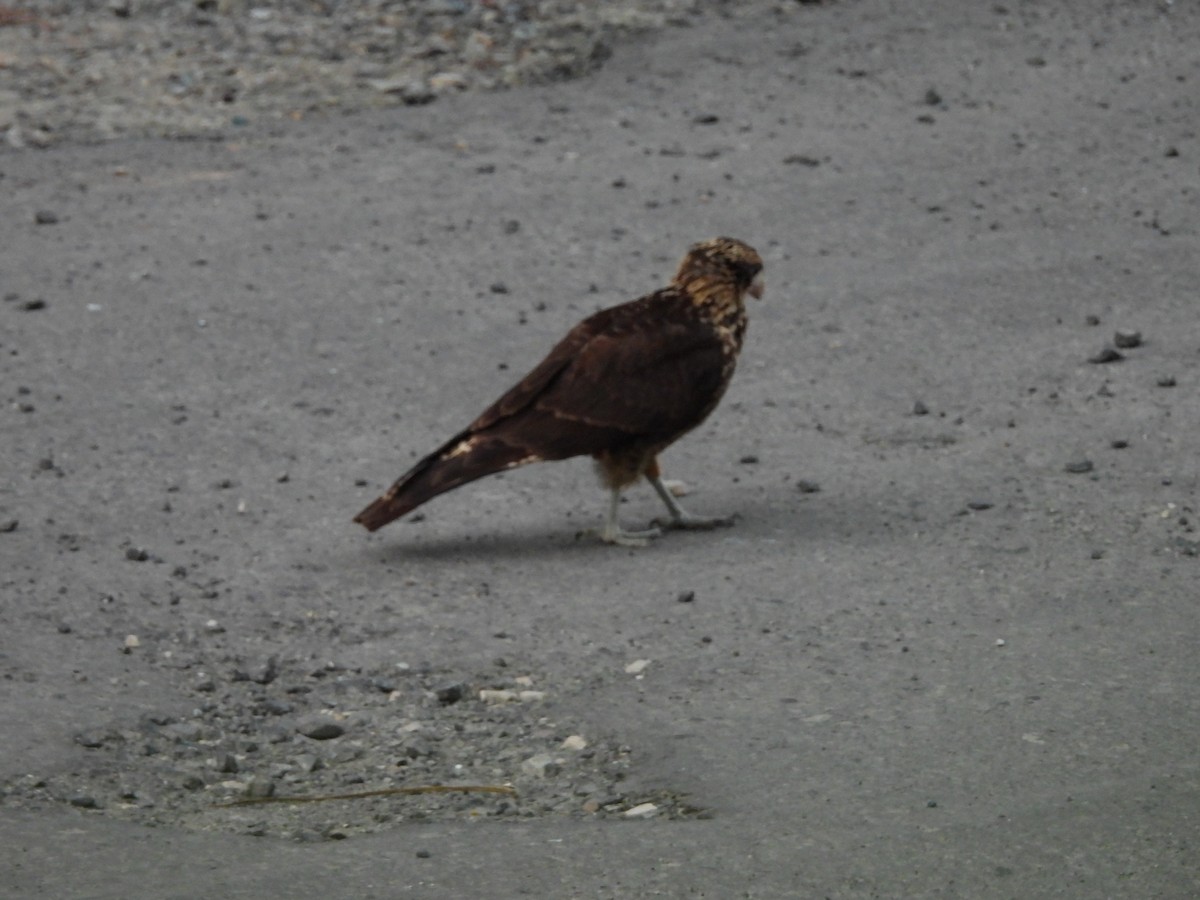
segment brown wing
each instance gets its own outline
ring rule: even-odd
[[[690,301],[676,289],[665,290],[597,313],[577,325],[533,371],[476,419],[467,431],[481,431],[497,426],[505,419],[519,419],[518,412],[536,410],[567,421],[633,436],[678,434],[699,423],[719,398],[728,380],[722,343],[712,328],[694,314]]]

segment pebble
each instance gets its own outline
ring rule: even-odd
[[[638,818],[647,819],[657,815],[658,811],[658,806],[650,802],[646,802],[637,805],[625,811],[622,816],[628,819],[634,819]]]
[[[689,590],[687,591],[683,591],[678,594],[676,600],[681,603],[690,603],[694,601],[696,596],[695,591]]]
[[[231,753],[226,752],[220,755],[216,761],[216,767],[219,772],[226,774],[236,774],[239,770],[239,766],[236,757]]]
[[[922,401],[918,400],[913,403],[912,412],[912,416],[927,416],[930,412],[930,408]]]
[[[302,772],[306,774],[311,774],[324,768],[324,762],[319,756],[309,753],[296,755],[293,759],[295,766]]]
[[[102,747],[110,736],[102,732],[94,731],[86,731],[75,734],[74,742],[88,749],[96,749]]]
[[[130,561],[143,562],[149,560],[149,555],[147,551],[140,548],[130,547],[125,552],[125,558]]]
[[[463,699],[466,695],[468,690],[467,686],[461,682],[455,682],[450,684],[443,686],[435,690],[435,695],[438,701],[444,705],[448,705],[456,703]]]
[[[95,798],[90,795],[77,795],[71,797],[69,800],[70,805],[78,808],[87,809],[98,809],[98,804]]]
[[[1116,362],[1125,359],[1124,355],[1114,348],[1110,346],[1105,346],[1095,354],[1088,358],[1088,362],[1094,364],[1104,364]]]
[[[548,778],[556,776],[561,772],[563,766],[550,754],[543,753],[534,755],[521,762],[521,770],[526,774],[541,778]]]
[[[256,776],[248,780],[245,789],[245,797],[249,799],[262,799],[274,796],[275,792],[275,783],[267,778]]]
[[[968,509],[976,511],[983,511],[992,508],[994,505],[990,500],[975,499],[967,501],[966,505]]]
[[[1174,376],[1166,375],[1158,378],[1156,382],[1157,386],[1167,388],[1175,387],[1177,385],[1177,381]]]
[[[561,745],[562,749],[577,751],[587,748],[587,740],[580,735],[571,735],[564,739]]]
[[[1084,458],[1068,461],[1064,466],[1064,471],[1074,474],[1083,474],[1091,472],[1094,468],[1094,464],[1091,460]]]
[[[60,221],[58,215],[52,211],[43,209],[36,212],[34,222],[39,225],[45,225],[56,224]]]
[[[1115,332],[1113,340],[1115,347],[1122,349],[1130,349],[1140,347],[1143,341],[1142,332],[1129,329],[1120,329]]]
[[[200,741],[203,736],[203,727],[197,722],[176,722],[167,724],[161,728],[161,734],[176,743],[194,743]]]
[[[301,734],[312,739],[323,741],[337,738],[345,734],[345,728],[338,722],[326,716],[320,715],[306,716],[297,723],[296,730]]]
[[[479,699],[484,702],[490,704],[498,704],[516,701],[519,698],[517,692],[506,689],[480,689],[478,693]]]
[[[624,667],[625,674],[638,675],[644,672],[651,662],[649,659],[639,659],[631,662]]]
[[[798,479],[796,483],[796,488],[800,493],[809,494],[820,492],[821,488],[817,482],[806,479]]]

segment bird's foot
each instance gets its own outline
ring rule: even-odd
[[[660,528],[687,530],[709,530],[721,527],[731,527],[735,522],[738,516],[734,515],[720,517],[710,517],[696,516],[686,513],[666,519],[655,519],[654,524]]]
[[[662,530],[657,527],[636,531],[627,531],[619,527],[613,528],[605,527],[592,532],[604,542],[620,546],[635,547],[643,547],[649,544],[651,540],[661,536]]]

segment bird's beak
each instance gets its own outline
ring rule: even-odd
[[[760,300],[764,292],[765,286],[761,273],[756,275],[748,289],[748,293],[753,297]]]

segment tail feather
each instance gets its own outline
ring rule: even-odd
[[[510,443],[497,436],[466,432],[457,436],[419,462],[398,480],[382,495],[361,511],[353,520],[373,532],[418,507],[436,496],[493,473],[542,459],[527,448]]]

